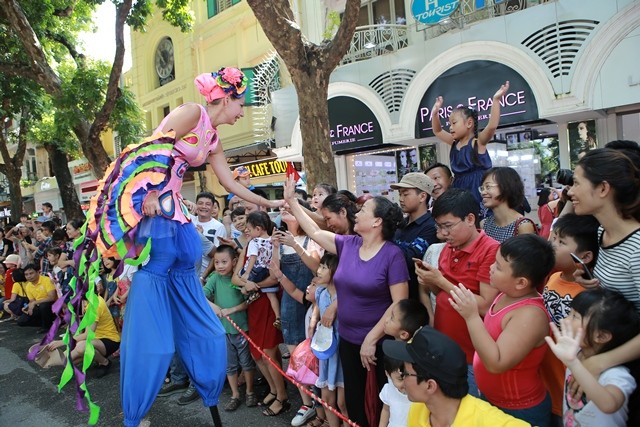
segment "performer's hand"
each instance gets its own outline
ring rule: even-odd
[[[279,208],[284,206],[285,205],[285,201],[283,200],[270,200],[268,201],[268,205],[267,207],[275,209],[279,209]]]
[[[156,215],[161,214],[161,210],[158,197],[158,191],[150,191],[145,198],[143,203],[142,210],[144,215],[152,217]]]

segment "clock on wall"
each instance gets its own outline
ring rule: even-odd
[[[169,37],[165,37],[160,42],[157,47],[155,55],[155,69],[160,81],[161,86],[173,80],[174,80],[174,50],[172,41]]]

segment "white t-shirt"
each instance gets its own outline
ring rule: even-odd
[[[205,222],[200,221],[197,216],[191,215],[191,219],[195,227],[201,226],[203,230],[203,234],[205,238],[212,242],[215,247],[219,246],[219,242],[218,237],[227,238],[226,230],[223,224],[219,221],[213,218]],[[208,266],[210,261],[208,254],[211,250],[210,245],[203,245],[203,251],[201,267],[201,271],[205,271]]]
[[[323,250],[316,242],[304,235],[294,236],[294,240],[302,247],[304,248],[304,243],[308,238],[308,241],[305,249],[310,253],[314,252],[314,251],[321,255],[323,254]],[[286,245],[282,245],[282,254],[285,255],[292,254],[296,253],[293,247]]]
[[[566,394],[568,381],[571,374],[567,368],[565,375],[565,397],[563,400],[563,421],[565,426],[598,427],[606,426],[609,427],[626,427],[628,416],[628,405],[629,397],[636,387],[636,381],[626,367],[619,366],[604,371],[598,379],[598,383],[604,386],[609,385],[615,386],[621,390],[625,397],[625,401],[622,407],[614,413],[610,414],[605,414],[590,400],[585,404],[585,397],[579,402],[573,403],[569,406]]]
[[[388,379],[388,383],[384,385],[382,390],[379,395],[381,401],[385,404],[389,406],[390,412],[388,427],[406,427],[407,425],[409,411],[411,406],[411,402],[406,395],[400,392],[394,385],[390,379]]]

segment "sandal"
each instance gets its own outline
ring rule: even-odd
[[[265,396],[264,400],[258,403],[258,406],[263,407],[268,407],[275,401],[277,396],[275,393],[270,392]],[[269,396],[271,396],[273,397],[267,400],[266,400]]]
[[[258,401],[257,397],[255,393],[248,393],[246,394],[246,398],[245,405],[248,407],[254,407],[258,405]]]
[[[281,406],[280,410],[276,412],[272,410],[270,406],[265,409],[262,413],[263,415],[273,417],[273,416],[277,416],[287,411],[291,408],[291,406],[287,398],[282,401],[276,398],[275,398],[273,403],[278,402]]]
[[[281,330],[282,328],[282,326],[280,318],[276,318],[276,319],[273,323],[273,325],[276,329]]]
[[[232,397],[230,401],[228,402],[224,408],[225,411],[230,412],[237,410],[241,404],[241,400],[238,398]]]

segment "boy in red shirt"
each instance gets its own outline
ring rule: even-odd
[[[474,294],[461,284],[451,292],[450,305],[464,318],[476,351],[474,356],[473,367],[479,389],[485,399],[506,413],[540,427],[550,426],[551,400],[539,375],[539,370],[547,348],[545,338],[549,333],[549,319],[541,296],[537,290],[543,283],[555,264],[553,248],[549,242],[534,234],[524,234],[509,239],[502,243],[495,262],[491,267],[491,285],[500,292],[491,305],[483,320],[478,311],[478,305]]]

